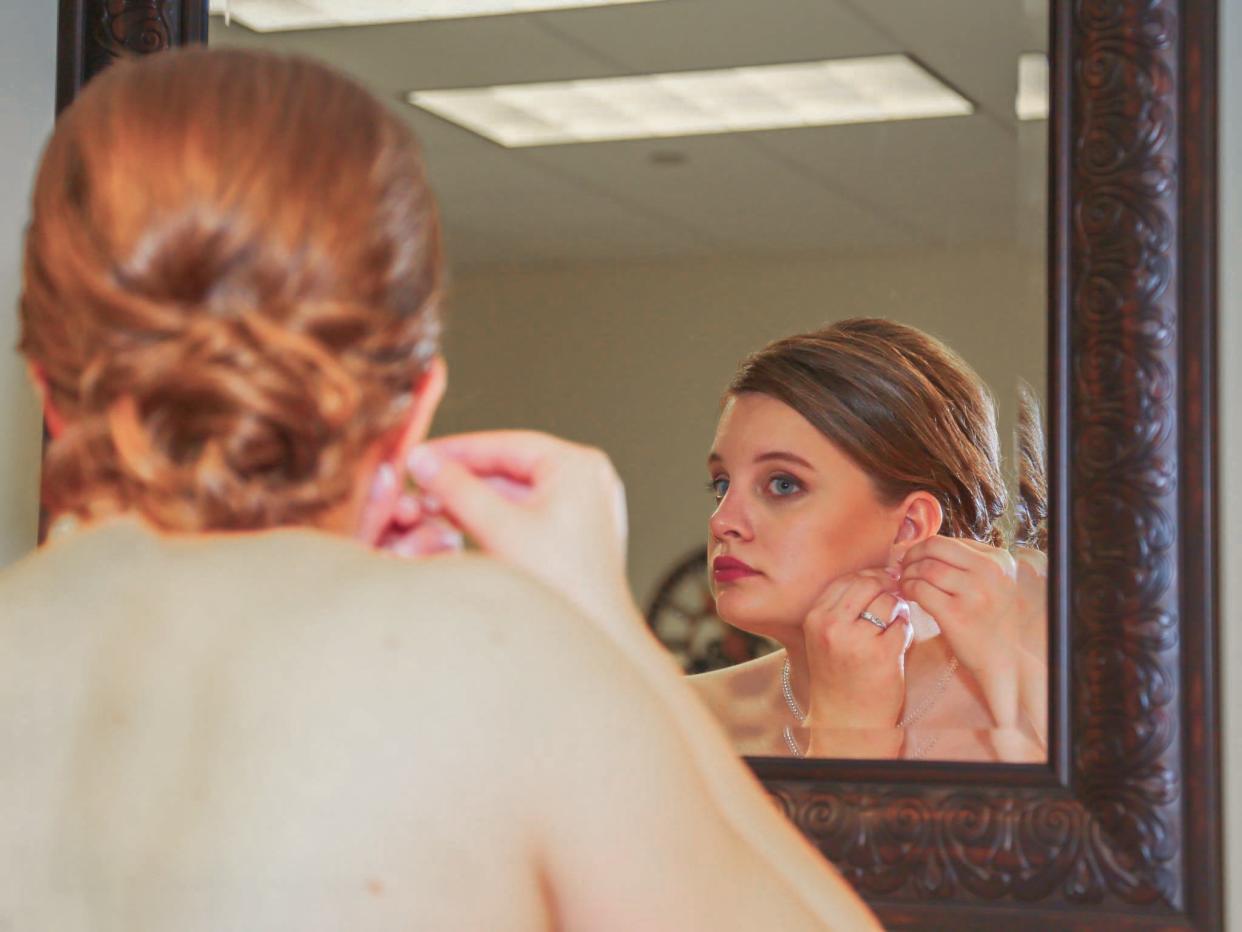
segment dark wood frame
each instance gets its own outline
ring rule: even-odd
[[[70,103],[84,83],[118,57],[156,52],[175,46],[207,42],[207,0],[59,0],[56,106],[57,114]]]
[[[1049,244],[1051,465],[1052,480],[1050,762],[1039,766],[755,759],[752,766],[797,825],[833,860],[892,927],[977,928],[1219,928],[1222,921],[1220,745],[1217,670],[1215,270],[1216,256],[1216,0],[1052,0],[1052,93]],[[84,81],[118,55],[146,53],[206,38],[205,0],[61,0],[58,108],[68,102]]]

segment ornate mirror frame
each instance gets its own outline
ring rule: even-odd
[[[1050,474],[1052,478],[1050,760],[1047,766],[755,759],[752,767],[795,822],[862,892],[889,927],[982,928],[1218,928],[1222,922],[1219,700],[1217,676],[1216,297],[1216,1],[1209,0],[1052,0],[1049,277],[1050,315]],[[61,0],[57,101],[62,108],[90,76],[116,57],[206,40],[206,0]]]

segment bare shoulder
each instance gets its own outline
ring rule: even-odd
[[[785,654],[780,650],[740,664],[688,677],[688,682],[707,705],[715,711],[718,705],[726,709],[739,700],[753,699],[769,692],[779,677]]]
[[[0,674],[8,701],[0,709],[0,736],[20,751],[0,793],[0,824],[17,827],[0,844],[0,912],[32,919],[19,927],[78,929],[65,910],[85,908],[88,887],[57,892],[43,886],[70,852],[97,866],[117,889],[144,873],[159,902],[135,896],[124,927],[143,928],[148,908],[169,911],[185,930],[252,927],[260,914],[297,928],[404,928],[413,914],[437,928],[460,922],[476,927],[539,925],[544,906],[524,860],[530,843],[525,822],[507,817],[531,797],[515,765],[503,780],[495,780],[495,761],[521,761],[564,700],[565,669],[600,649],[569,606],[535,582],[486,559],[471,557],[413,563],[380,557],[350,543],[304,532],[182,540],[118,529],[64,541],[1,577]],[[492,877],[487,897],[462,888],[462,877]],[[488,833],[462,832],[462,824],[488,824]],[[74,818],[57,818],[68,804]]]
[[[727,734],[733,747],[742,754],[784,754],[784,745],[778,728],[774,724],[784,712],[785,706],[780,689],[780,673],[784,660],[784,651],[778,651],[745,663],[688,678],[689,683]]]
[[[315,664],[348,659],[341,669],[365,695],[369,682],[384,670],[397,677],[412,701],[453,692],[456,702],[438,714],[449,717],[492,696],[537,689],[578,654],[605,651],[604,641],[565,599],[523,573],[484,556],[464,555],[413,561],[370,552],[347,541],[304,540],[306,535],[293,535],[249,556],[257,567],[277,561],[271,550],[278,550],[281,564],[298,566],[291,577],[287,569],[279,585],[284,606],[279,615],[252,608],[256,603],[270,607],[271,598],[246,600],[254,626],[244,648],[254,661],[253,671],[261,686],[271,681],[264,671],[290,651],[305,651]]]
[[[4,649],[0,649],[0,669],[29,671],[17,680],[38,691],[39,683],[67,679],[73,686],[57,694],[64,705],[86,710],[106,700],[130,721],[145,721],[196,688],[213,690],[217,716],[267,715],[266,722],[315,714],[317,728],[349,727],[349,717],[364,708],[377,726],[413,730],[428,727],[423,704],[436,708],[435,720],[446,723],[538,690],[579,654],[603,652],[602,640],[565,600],[522,574],[481,556],[461,556],[416,562],[379,555],[347,540],[307,531],[209,537],[166,537],[125,523],[62,542],[0,576],[6,607]],[[95,672],[87,680],[70,672],[85,667]]]

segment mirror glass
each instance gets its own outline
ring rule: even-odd
[[[443,217],[451,269],[446,354],[452,376],[436,433],[511,426],[546,430],[606,449],[625,482],[630,503],[630,581],[653,626],[746,755],[1032,761],[1046,758],[1046,575],[1032,518],[1015,517],[1041,481],[1038,405],[1046,380],[1047,9],[1045,0],[766,0],[212,0],[210,43],[309,54],[355,76],[398,111],[420,137]],[[752,388],[721,402],[743,359],[774,340],[836,324],[831,346],[808,363],[794,346]],[[928,333],[964,359],[966,370],[906,345]],[[861,334],[851,318],[879,318],[918,329]],[[983,419],[980,384],[995,398],[995,434]],[[870,351],[846,379],[842,361],[864,342]],[[1000,463],[979,494],[995,443]]]

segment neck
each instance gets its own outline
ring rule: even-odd
[[[374,475],[380,459],[376,456],[358,471],[350,494],[344,501],[303,522],[301,526],[343,536],[355,537],[364,526],[365,508],[374,502]],[[49,516],[48,525],[48,539],[113,518],[130,518],[143,521],[155,530],[164,530],[145,517],[138,507],[121,507],[114,497],[102,492],[83,504],[77,512],[60,512]],[[391,497],[394,501],[401,489],[395,489]],[[368,545],[375,542],[367,539]]]

